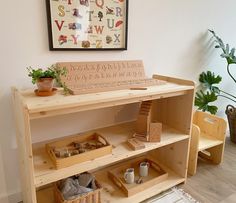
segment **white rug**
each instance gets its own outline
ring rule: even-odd
[[[182,189],[174,188],[173,188],[169,190],[160,194],[160,195],[154,197],[148,200],[143,202],[144,203],[200,203],[196,200],[190,195],[183,190]]]

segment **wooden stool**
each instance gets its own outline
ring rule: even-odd
[[[197,162],[198,155],[202,157],[211,161],[216,164],[220,164],[223,158],[223,154],[225,142],[226,130],[226,121],[223,119],[211,114],[199,111],[195,111],[193,118],[193,122],[191,136],[190,151],[189,158],[188,173],[193,176],[196,172]]]

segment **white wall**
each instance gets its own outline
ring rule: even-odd
[[[233,90],[232,83],[226,74],[224,61],[218,57],[219,53],[213,49],[207,29],[211,28],[215,29],[220,36],[232,44],[236,46],[236,14],[235,10],[236,4],[236,0],[181,0],[177,1],[169,0],[130,0],[129,17],[129,36],[128,51],[90,52],[52,52],[48,51],[47,24],[45,5],[45,0],[37,0],[5,1],[1,0],[1,8],[0,17],[1,21],[0,36],[0,66],[1,70],[0,79],[0,181],[0,203],[4,201],[1,197],[9,195],[13,198],[18,198],[20,197],[10,195],[17,193],[20,189],[17,156],[10,93],[10,86],[25,87],[31,86],[30,79],[27,77],[26,66],[47,66],[58,61],[79,61],[112,60],[142,59],[145,65],[147,74],[150,76],[155,73],[180,77],[197,80],[198,74],[208,67],[224,76],[224,87],[229,90]],[[116,122],[112,118],[114,113],[118,117],[118,121],[123,118],[122,108],[118,108],[113,111],[106,110],[112,122]],[[64,131],[76,131],[76,121],[69,128],[65,128]],[[222,116],[226,102],[222,106],[220,113]],[[84,124],[83,129],[89,127],[86,121]],[[37,128],[37,124],[33,123],[35,132]],[[46,125],[47,123],[40,121],[40,125]],[[35,139],[41,139],[38,133]],[[64,119],[57,118],[60,123]],[[49,132],[52,132],[50,126],[48,126]],[[10,201],[16,203],[16,199]]]

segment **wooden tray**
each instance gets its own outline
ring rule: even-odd
[[[108,172],[108,175],[117,186],[121,189],[122,189],[126,196],[128,197],[136,194],[163,181],[168,178],[168,173],[163,170],[157,163],[149,159],[144,158],[144,159],[132,161],[127,162],[120,166]],[[139,179],[139,164],[142,162],[149,162],[150,166],[149,169],[149,173],[147,177],[142,177],[143,183],[139,184],[136,183],[136,180]],[[127,168],[134,168],[135,172],[135,182],[132,184],[127,184],[124,179],[124,174]]]
[[[94,134],[80,135],[79,135],[72,137],[66,138],[62,140],[57,141],[46,144],[46,150],[48,153],[56,169],[59,169],[67,167],[76,164],[95,159],[96,158],[104,156],[112,153],[112,147],[104,137],[99,134],[95,133]],[[100,147],[102,148],[94,149],[89,151],[85,151],[84,153],[79,154],[64,158],[58,158],[55,154],[54,149],[60,148],[64,148],[68,147],[71,143],[76,142],[82,143],[86,142],[90,142],[88,141],[97,141],[101,142],[104,146]]]

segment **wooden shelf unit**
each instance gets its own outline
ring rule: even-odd
[[[58,180],[71,176],[78,173],[90,170],[104,173],[110,165],[148,153],[155,157],[158,152],[158,161],[171,170],[169,179],[135,196],[136,200],[142,200],[136,197],[142,197],[143,200],[159,193],[160,192],[185,181],[187,176],[187,167],[189,147],[189,137],[191,128],[194,91],[194,82],[169,77],[153,75],[154,78],[167,81],[166,85],[148,87],[147,90],[121,90],[83,95],[63,96],[59,90],[55,96],[49,97],[35,97],[33,90],[22,90],[12,89],[15,113],[17,134],[17,139],[19,152],[22,188],[24,203],[33,203],[40,202],[40,194],[48,193],[50,189],[36,192],[39,189]],[[145,143],[146,147],[141,150],[133,151],[125,143],[127,139],[131,137],[134,131],[134,123],[127,123],[96,130],[98,132],[104,135],[113,146],[113,153],[110,155],[62,169],[58,170],[53,169],[52,164],[44,150],[44,143],[40,143],[32,144],[31,135],[30,120],[61,115],[96,109],[141,102],[140,101],[153,100],[153,112],[154,110],[153,119],[164,124],[164,129],[160,143]],[[116,202],[119,202],[131,202],[127,198],[123,197]],[[115,202],[115,197],[108,197],[104,193],[104,197],[109,199]],[[46,202],[50,203],[50,197]],[[49,196],[54,194],[49,192]],[[44,195],[44,199],[48,195]],[[103,176],[106,181],[105,175]],[[180,161],[178,157],[181,157]]]

